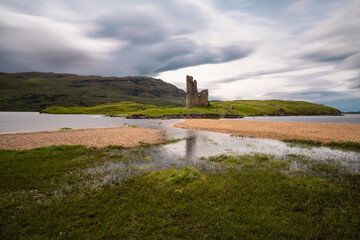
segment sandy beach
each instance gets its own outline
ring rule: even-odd
[[[111,145],[119,145],[125,147],[134,147],[139,145],[139,142],[143,142],[153,144],[162,142],[164,139],[164,135],[165,131],[152,129],[127,127],[116,127],[114,128],[107,128],[85,129],[76,130],[56,131],[37,132],[8,134],[0,134],[0,149],[17,150],[23,150],[41,147],[45,147],[55,145],[84,145],[88,147],[105,147]]]
[[[187,129],[193,129],[209,131],[239,135],[251,137],[276,139],[278,140],[293,139],[316,140],[326,143],[332,141],[343,142],[349,141],[354,142],[360,142],[360,125],[356,124],[341,124],[319,123],[280,122],[259,121],[237,120],[219,120],[197,119],[190,119],[180,123],[176,124],[175,127]]]

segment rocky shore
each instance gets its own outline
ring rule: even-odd
[[[127,117],[125,118],[132,119],[211,119],[230,118],[234,119],[237,118],[244,118],[240,115],[230,114],[219,115],[221,114],[169,114],[158,116],[150,116],[142,114],[135,114]]]

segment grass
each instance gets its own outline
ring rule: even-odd
[[[60,130],[64,131],[71,130],[73,129],[68,127],[62,127],[64,128],[60,128]]]
[[[309,140],[308,140],[288,139],[290,140],[282,140],[286,143],[291,147],[298,147],[309,148],[314,147],[325,146],[334,149],[344,150],[360,152],[360,143],[358,142],[335,142],[323,143],[319,141]]]
[[[125,116],[135,114],[142,114],[150,116],[159,116],[167,114],[204,114],[213,113],[222,115],[227,114],[234,114],[244,116],[280,115],[335,115],[341,113],[336,109],[321,105],[306,102],[298,101],[268,100],[261,101],[259,100],[237,100],[233,101],[217,101],[211,102],[209,107],[200,106],[188,109],[184,107],[162,107],[151,105],[138,104],[134,102],[123,102],[112,104],[107,104],[94,107],[52,107],[42,110],[42,112],[49,113],[67,113],[96,114],[123,114],[120,116]]]
[[[147,176],[157,184],[164,184],[170,186],[176,186],[178,187],[180,185],[184,186],[187,184],[197,180],[201,178],[202,174],[197,169],[188,167],[183,168],[185,169],[168,169],[160,171],[154,171],[149,173]]]
[[[0,172],[1,176],[0,189],[0,239],[49,239],[53,238],[66,239],[172,239],[176,238],[197,239],[232,239],[236,238],[273,239],[358,239],[360,235],[359,227],[360,221],[360,187],[359,174],[352,174],[342,171],[340,166],[332,166],[325,163],[313,165],[301,156],[295,155],[282,159],[266,155],[220,155],[207,159],[227,169],[213,174],[205,173],[193,167],[173,168],[146,172],[138,176],[131,176],[112,185],[107,184],[91,188],[86,183],[89,179],[79,174],[97,166],[107,166],[112,163],[125,163],[130,161],[129,154],[137,150],[113,146],[104,149],[88,148],[80,146],[59,146],[23,151],[0,151]],[[291,170],[291,164],[294,160],[312,165],[311,170]],[[58,195],[59,189],[67,189],[65,193]],[[124,168],[129,170],[129,165],[125,164]]]
[[[160,108],[157,106],[146,104],[142,104],[134,102],[122,102],[118,103],[112,103],[104,104],[93,107],[65,107],[53,106],[46,109],[40,112],[46,113],[67,114],[108,114],[106,115],[113,114],[124,114],[125,116],[129,113],[141,111],[147,109],[149,109]]]

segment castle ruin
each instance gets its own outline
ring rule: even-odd
[[[193,77],[188,75],[186,77],[186,108],[192,108],[192,107],[201,105],[202,106],[207,106],[209,105],[208,98],[208,89],[203,90],[199,93],[197,90],[197,81],[192,79],[194,78]]]

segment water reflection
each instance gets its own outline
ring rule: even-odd
[[[185,159],[190,159],[194,157],[196,152],[196,145],[197,139],[196,135],[194,131],[187,131],[187,138],[185,139],[186,143],[185,152]]]

